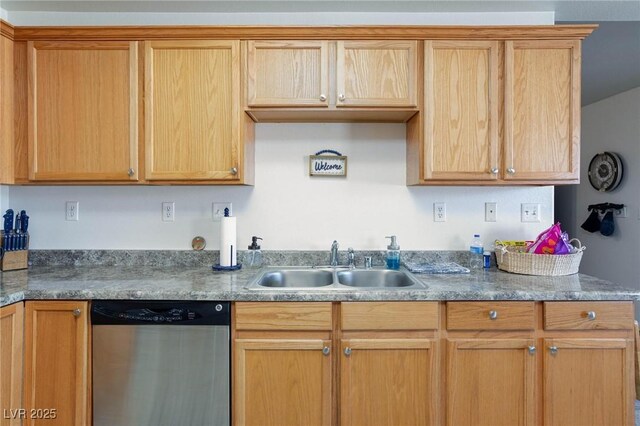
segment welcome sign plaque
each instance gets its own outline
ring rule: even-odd
[[[309,156],[309,176],[347,176],[347,156],[342,156],[339,152],[332,150],[323,150]],[[323,155],[325,154],[333,154],[331,155]]]

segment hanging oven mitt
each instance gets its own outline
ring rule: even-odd
[[[586,221],[581,225],[581,228],[587,231],[592,233],[597,231],[601,229],[601,223],[599,217],[598,211],[596,209],[592,209],[590,214]]]
[[[601,234],[605,236],[610,236],[614,233],[615,227],[614,222],[613,211],[609,209],[605,214],[602,220],[600,230]]]

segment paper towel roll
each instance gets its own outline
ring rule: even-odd
[[[222,217],[221,222],[220,259],[220,266],[235,266],[237,262],[236,252],[237,248],[236,241],[236,217]]]

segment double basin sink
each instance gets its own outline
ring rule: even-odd
[[[423,283],[404,270],[368,269],[358,269],[322,268],[315,269],[309,268],[266,268],[249,284],[248,288],[257,290],[296,289],[330,289],[343,288],[378,289],[382,288],[387,289],[393,288],[398,289],[426,288]]]

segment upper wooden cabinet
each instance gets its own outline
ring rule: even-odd
[[[449,185],[494,184],[556,184],[579,183],[580,40],[544,40],[533,41],[425,41],[424,110],[408,122],[407,137],[407,184]]]
[[[353,41],[251,41],[247,42],[247,104],[252,115],[258,119],[293,121],[354,120],[404,121],[414,113],[417,106],[418,78],[418,42],[413,40],[386,41],[357,40]],[[303,111],[292,109],[283,114],[261,111],[262,107],[285,108],[318,108],[315,117]],[[365,115],[367,111],[381,108],[410,110],[402,115],[397,111],[388,113],[386,119],[380,114]],[[347,112],[336,116],[336,108],[360,109],[359,113]]]
[[[120,181],[137,180],[138,165],[137,158],[138,101],[137,96],[137,42],[121,41],[67,41],[51,42],[28,42],[28,70],[29,74],[28,99],[29,179],[39,181],[49,180],[64,181]]]
[[[499,43],[495,41],[425,41],[425,67],[424,78],[425,96],[424,119],[425,132],[424,179],[478,180],[484,181],[497,179],[499,163],[498,114],[498,80],[499,74],[498,57]]]
[[[504,179],[511,181],[524,180],[579,180],[580,112],[580,41],[568,41],[506,41],[505,46],[505,172]]]
[[[248,106],[255,107],[288,106],[303,107],[328,107],[329,83],[329,43],[325,41],[247,41],[248,54],[247,59],[247,82]]]
[[[337,41],[337,65],[336,69],[337,89],[337,107],[401,107],[412,108],[417,106],[417,41]]]
[[[246,181],[251,174],[244,166],[245,156],[243,138],[246,132],[247,118],[240,107],[240,56],[239,41],[157,41],[145,42],[145,162],[146,180],[204,181]]]
[[[5,37],[3,33],[0,37],[0,184],[10,184],[14,182],[14,115],[14,43],[10,38]],[[4,27],[4,23],[0,23],[0,26]]]

